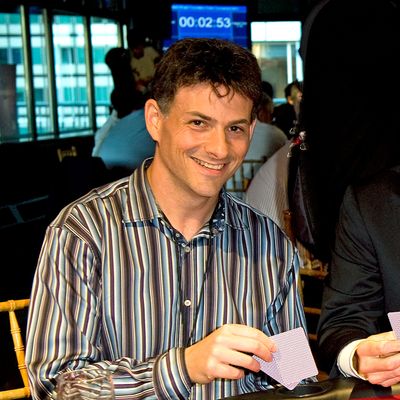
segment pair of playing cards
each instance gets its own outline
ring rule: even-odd
[[[397,339],[400,339],[400,312],[390,312],[387,314],[393,331],[394,331],[395,335]]]
[[[314,376],[318,374],[318,370],[309,345],[308,339],[303,329],[301,327],[278,334],[271,337],[277,346],[277,351],[272,353],[273,361],[267,362],[256,356],[252,356],[260,363],[261,370],[291,391],[304,379]]]

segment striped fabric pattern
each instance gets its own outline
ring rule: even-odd
[[[296,285],[296,279],[299,262],[296,251],[288,239],[271,220],[225,192],[221,193],[220,208],[212,222],[208,224],[188,243],[171,227],[158,209],[147,181],[145,171],[151,159],[128,177],[92,191],[65,208],[48,228],[40,255],[32,291],[28,328],[26,358],[34,398],[47,398],[53,391],[57,374],[64,370],[88,367],[106,368],[112,371],[117,399],[215,399],[271,387],[265,374],[248,374],[240,381],[218,380],[206,385],[192,384],[184,364],[184,347],[200,340],[220,326],[229,323],[244,324],[258,328],[271,335],[306,324]]]

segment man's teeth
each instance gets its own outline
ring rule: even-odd
[[[197,163],[210,169],[217,170],[221,170],[223,168],[224,164],[220,164],[216,165],[214,164],[210,164],[201,160],[197,159],[194,160],[197,162]]]

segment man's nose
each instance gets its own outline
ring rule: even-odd
[[[228,142],[225,130],[216,128],[210,134],[207,141],[206,146],[206,151],[214,157],[218,159],[223,159],[228,155],[229,151],[229,142]]]

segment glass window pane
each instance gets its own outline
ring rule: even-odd
[[[19,12],[13,13],[0,13],[0,95],[1,99],[0,104],[0,139],[14,139],[20,136],[28,136],[27,110],[25,90],[25,77],[23,61],[21,24],[21,18]]]
[[[0,64],[7,64],[8,54],[8,52],[6,48],[0,48]]]
[[[93,17],[91,20],[91,33],[93,52],[94,88],[95,87],[96,121],[97,126],[100,127],[104,124],[110,113],[110,95],[113,88],[113,82],[110,70],[109,69],[105,62],[105,55],[110,49],[118,46],[118,26],[116,22],[108,19]]]
[[[58,116],[59,128],[61,132],[86,129],[90,128],[90,124],[87,91],[86,64],[84,46],[84,28],[83,17],[77,16],[55,15],[53,22],[54,56],[55,62],[56,86],[58,105]]]
[[[37,132],[38,136],[48,133],[52,131],[50,112],[49,91],[49,85],[47,59],[45,34],[43,14],[35,14],[31,13],[30,18],[31,45],[32,51],[32,63],[34,94]]]
[[[274,89],[275,103],[285,102],[284,89],[287,84],[297,79],[302,82],[303,78],[302,62],[298,50],[300,45],[301,33],[301,23],[298,21],[275,21],[271,22],[251,22],[251,31],[252,51],[257,58],[261,69],[263,79],[271,83]]]

